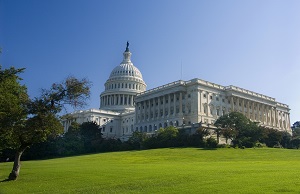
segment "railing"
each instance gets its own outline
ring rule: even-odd
[[[149,90],[139,93],[136,95],[139,96],[145,94],[147,94],[161,89],[170,87],[176,85],[185,85],[186,83],[185,81],[179,80],[178,81],[172,82],[168,84],[163,85]]]
[[[230,85],[230,86],[225,87],[225,90],[229,90],[230,88],[232,90],[241,92],[246,94],[250,94],[250,95],[258,97],[272,101],[276,102],[275,101],[275,98],[274,98],[264,95],[251,91],[238,87]]]

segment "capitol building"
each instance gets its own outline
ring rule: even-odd
[[[138,131],[152,134],[161,127],[174,126],[179,128],[183,128],[192,132],[200,126],[211,129],[215,128],[214,123],[219,117],[233,111],[240,112],[253,121],[257,122],[261,125],[283,131],[287,131],[291,133],[289,106],[285,104],[278,102],[274,98],[235,86],[224,86],[220,85],[196,78],[187,81],[179,80],[146,91],[146,84],[139,69],[132,64],[131,57],[132,54],[129,49],[128,42],[123,57],[123,61],[116,67],[112,71],[109,77],[105,83],[105,90],[100,95],[100,108],[77,111],[68,115],[68,119],[62,121],[66,132],[73,121],[80,123],[91,121],[95,121],[100,127],[104,138],[120,138],[122,141],[128,139],[134,131]]]

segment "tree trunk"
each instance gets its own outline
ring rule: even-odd
[[[11,173],[9,175],[8,179],[11,180],[16,180],[18,178],[20,170],[21,164],[21,160],[20,160],[23,153],[27,147],[28,146],[20,146],[20,148],[16,151],[13,167]]]

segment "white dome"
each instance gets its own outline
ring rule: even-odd
[[[122,62],[116,67],[112,71],[108,79],[105,84],[105,91],[101,93],[100,98],[100,108],[103,109],[121,112],[133,111],[135,106],[134,101],[136,94],[137,94],[146,90],[146,85],[144,81],[141,73],[138,68],[134,66],[130,59],[131,53],[128,47],[129,43],[128,43],[125,51],[123,54],[124,57]]]
[[[122,63],[118,66],[114,68],[110,75],[109,79],[117,77],[124,77],[122,76],[128,77],[132,77],[139,78],[143,80],[142,75],[138,68],[136,68],[131,62],[129,63]]]

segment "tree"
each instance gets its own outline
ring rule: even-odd
[[[30,99],[27,94],[26,87],[20,84],[20,79],[19,74],[25,70],[23,69],[16,69],[12,67],[5,70],[0,69],[0,118],[1,122],[0,129],[1,130],[0,149],[11,148],[15,150],[15,158],[12,171],[7,179],[12,180],[16,180],[19,175],[20,169],[20,160],[23,153],[28,147],[35,143],[43,142],[50,138],[55,137],[63,133],[63,126],[61,125],[60,118],[58,114],[66,105],[70,105],[74,107],[85,105],[85,100],[90,96],[90,82],[86,79],[79,80],[74,77],[69,77],[60,83],[53,84],[49,90],[42,90],[41,96],[33,99]],[[9,107],[6,103],[10,105]]]
[[[59,138],[57,143],[58,145],[58,151],[59,155],[68,156],[73,155],[80,154],[84,153],[84,143],[82,137],[81,138],[80,126],[81,125],[76,122],[72,122],[67,131],[61,138]]]
[[[13,129],[20,128],[24,125],[22,121],[26,118],[27,114],[25,105],[28,101],[27,88],[18,82],[22,79],[17,75],[25,70],[23,69],[16,69],[13,67],[6,69],[2,70],[2,68],[0,65],[0,151],[11,146],[12,142],[8,140],[13,134]]]
[[[79,128],[80,128],[81,137],[83,141],[84,144],[85,152],[95,152],[101,143],[102,139],[102,134],[100,128],[100,126],[95,122],[85,122],[81,124]]]
[[[189,146],[204,147],[205,146],[205,142],[204,137],[208,136],[210,134],[209,130],[202,127],[199,127],[195,132],[195,133],[189,136],[188,141],[189,144],[187,145]]]
[[[145,139],[147,138],[146,133],[141,132],[137,131],[134,131],[131,136],[128,140],[127,142],[128,142],[131,147],[132,145],[132,149],[140,149],[142,148],[142,144]]]
[[[296,121],[298,122],[295,122],[291,128],[292,128],[292,136],[295,137],[299,137],[300,135],[300,121]]]
[[[221,134],[227,139],[225,140],[231,139],[233,144],[238,146],[241,147],[243,146],[248,147],[253,147],[257,141],[258,141],[261,136],[261,131],[257,124],[258,123],[253,122],[245,116],[242,114],[238,112],[232,112],[228,114],[220,117],[219,117],[215,123],[215,126],[221,127]]]

